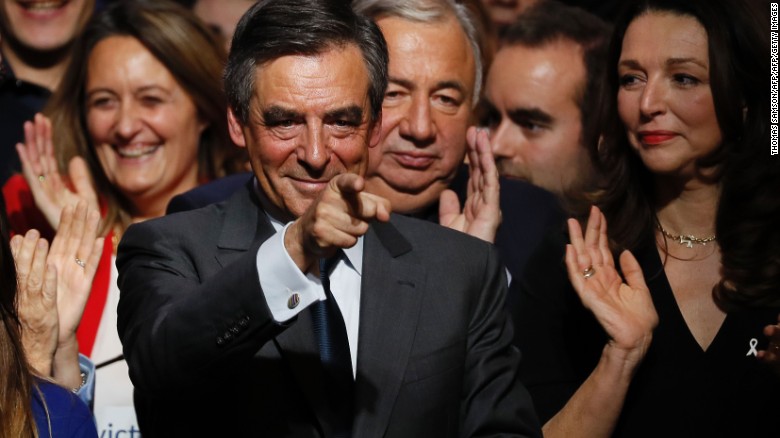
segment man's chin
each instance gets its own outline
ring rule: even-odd
[[[435,184],[436,181],[428,179],[422,180],[419,179],[420,175],[416,175],[418,178],[397,178],[397,174],[395,178],[383,178],[387,185],[393,190],[401,194],[408,195],[416,195],[423,192]]]

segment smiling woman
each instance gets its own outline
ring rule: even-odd
[[[110,36],[96,44],[89,58],[85,88],[85,116],[87,127],[98,160],[108,180],[136,208],[130,214],[137,217],[161,215],[157,203],[167,204],[170,194],[183,192],[197,185],[198,177],[197,155],[199,138],[207,124],[200,116],[193,100],[164,65],[153,56],[137,39],[127,36]]]
[[[227,129],[226,102],[222,88],[222,71],[225,60],[224,50],[212,32],[187,10],[168,1],[117,2],[93,18],[76,44],[71,62],[59,88],[44,111],[49,118],[39,115],[25,126],[26,144],[17,146],[23,165],[26,182],[18,187],[18,200],[31,191],[35,202],[8,202],[14,232],[22,233],[32,226],[42,226],[28,219],[42,213],[54,229],[58,226],[57,218],[64,207],[81,199],[98,204],[103,212],[103,231],[108,233],[102,259],[77,334],[80,351],[97,363],[95,403],[95,415],[100,432],[138,431],[133,408],[132,387],[116,329],[116,311],[119,298],[114,260],[121,234],[130,224],[163,215],[170,198],[203,182],[243,169],[242,151],[230,141]]]
[[[94,4],[94,0],[47,0],[43,1],[27,0],[3,0],[1,18],[4,31],[2,36],[12,39],[11,43],[17,51],[21,47],[34,49],[40,51],[55,51],[63,48],[70,43],[88,19]]]
[[[54,95],[45,112],[51,117],[60,170],[74,157],[79,156],[85,159],[100,193],[107,201],[106,225],[123,229],[132,222],[162,215],[169,198],[202,182],[224,175],[240,168],[236,159],[238,151],[229,140],[225,118],[226,104],[221,85],[221,75],[225,54],[211,32],[189,12],[171,3],[143,2],[119,2],[98,16],[89,24],[63,81],[62,91]]]

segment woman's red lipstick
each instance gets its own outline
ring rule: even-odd
[[[639,131],[639,137],[641,142],[646,144],[653,145],[660,144],[672,139],[678,135],[674,132],[666,131]]]

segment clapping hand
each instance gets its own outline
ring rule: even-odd
[[[86,201],[91,209],[98,210],[98,204],[96,192],[92,186],[90,173],[84,160],[80,157],[74,157],[69,163],[69,181],[73,184],[70,188],[65,178],[60,174],[53,146],[51,121],[46,117],[37,113],[33,121],[29,121],[24,123],[25,143],[18,143],[16,147],[22,166],[23,174],[32,192],[36,205],[56,231],[58,227],[62,210],[66,205],[74,206],[80,201]]]
[[[58,272],[57,295],[57,303],[60,325],[60,344],[69,337],[74,337],[92,286],[92,282],[100,260],[104,238],[97,237],[100,218],[99,212],[89,209],[85,201],[80,201],[75,208],[68,206],[63,209],[59,228],[55,236],[49,252],[48,261],[56,267]]]
[[[467,196],[462,211],[457,195],[451,190],[445,190],[440,197],[439,220],[440,224],[466,233],[492,243],[495,239],[496,231],[501,222],[502,214],[500,209],[499,198],[500,191],[498,173],[490,145],[487,130],[470,127],[467,133],[469,164],[469,178],[467,190]]]
[[[16,236],[11,240],[12,251],[17,262],[20,288],[19,313],[23,328],[23,343],[30,362],[40,374],[53,377],[64,386],[78,387],[81,381],[78,365],[78,347],[76,332],[89,295],[102,252],[104,239],[97,237],[100,217],[97,211],[89,209],[86,202],[81,201],[75,207],[67,206],[63,209],[58,230],[50,247],[36,230],[29,231],[25,237]]]
[[[55,266],[58,274],[57,283],[57,307],[59,326],[57,348],[52,369],[52,376],[60,383],[68,387],[77,387],[82,383],[78,366],[78,343],[76,339],[76,332],[89,296],[94,278],[102,253],[104,238],[98,236],[100,216],[97,211],[89,208],[86,202],[80,201],[75,207],[67,206],[63,209],[60,224],[49,251],[48,263]]]
[[[620,256],[620,266],[625,278],[625,283],[615,268],[614,262],[608,243],[606,219],[597,207],[592,207],[584,238],[579,223],[572,218],[568,222],[571,243],[566,248],[566,264],[569,278],[585,307],[592,312],[609,337],[608,350],[612,353],[619,355],[620,359],[637,365],[645,355],[652,338],[652,332],[659,320],[640,266],[630,251],[624,251]]]
[[[767,337],[769,341],[767,349],[758,351],[757,356],[759,359],[774,368],[777,373],[780,374],[780,315],[778,315],[778,324],[768,325],[764,328],[764,333]]]
[[[55,267],[46,261],[49,248],[48,242],[42,238],[37,230],[30,230],[24,236],[16,235],[10,241],[11,250],[16,264],[18,291],[18,313],[21,324],[22,342],[28,362],[40,375],[51,376],[52,362],[57,346],[59,325],[56,302],[57,273]]]

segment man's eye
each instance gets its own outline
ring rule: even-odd
[[[542,125],[532,122],[528,121],[530,122],[525,122],[520,125],[523,129],[533,132],[537,132],[541,131],[544,127]]]
[[[276,127],[287,128],[292,127],[294,124],[293,120],[289,119],[285,119],[283,120],[277,120],[269,121],[268,125],[272,127]]]
[[[545,123],[541,123],[532,119],[524,117],[512,118],[513,123],[519,127],[524,131],[529,134],[533,135],[542,133],[549,125]]]
[[[442,94],[439,95],[435,98],[442,104],[446,106],[455,107],[460,106],[461,102],[460,99],[446,95]]]

